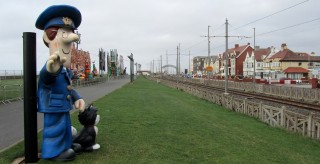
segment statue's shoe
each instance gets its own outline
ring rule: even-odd
[[[57,157],[51,158],[51,160],[64,162],[65,161],[70,161],[75,159],[76,154],[74,150],[70,148],[71,149],[68,149],[63,152],[59,155]]]
[[[73,149],[77,156],[79,154],[84,150],[82,150],[82,146],[81,145],[77,143],[73,143],[71,148]]]

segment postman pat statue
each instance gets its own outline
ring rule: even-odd
[[[79,144],[73,144],[70,115],[69,113],[73,108],[73,106],[81,112],[83,112],[85,108],[85,103],[81,96],[73,89],[71,84],[72,72],[70,69],[71,57],[71,51],[72,43],[78,41],[80,37],[73,32],[81,24],[81,13],[77,8],[67,5],[55,5],[48,8],[41,13],[37,19],[35,25],[39,30],[44,30],[43,39],[44,43],[49,49],[49,56],[46,63],[41,70],[38,83],[38,112],[44,113],[44,123],[42,147],[42,151],[41,158],[62,161],[67,161],[74,160]]]

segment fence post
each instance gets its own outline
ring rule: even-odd
[[[258,117],[261,121],[262,119],[262,118],[263,114],[262,116],[263,112],[262,113],[263,109],[262,108],[263,104],[261,100],[259,104],[259,110]]]
[[[248,99],[246,98],[244,98],[243,103],[244,104],[243,107],[243,111],[240,111],[245,114],[247,109],[247,103]]]
[[[7,102],[7,94],[6,85],[3,86],[4,94],[4,102]]]
[[[281,117],[280,120],[280,125],[283,127],[285,127],[285,113],[284,112],[286,108],[285,106],[282,106],[280,110],[280,114],[281,112],[280,117]]]
[[[23,98],[23,85],[20,84],[19,87],[19,91],[20,95],[19,93],[19,99],[22,100],[23,100],[24,96]]]
[[[308,117],[308,132],[307,133],[308,137],[313,137],[313,118],[315,114],[314,112],[311,112]]]

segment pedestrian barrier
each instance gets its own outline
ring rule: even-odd
[[[23,85],[21,84],[1,84],[0,82],[0,104],[6,104],[10,103],[14,101],[21,100],[22,102],[23,98]],[[107,78],[105,77],[98,77],[100,78],[95,78],[91,80],[73,80],[72,83],[73,87],[78,88],[76,87],[81,87],[93,85],[100,83],[106,82]]]
[[[3,104],[11,103],[11,102],[19,100],[23,100],[23,86],[18,84],[5,84],[1,85],[0,86],[0,102]]]

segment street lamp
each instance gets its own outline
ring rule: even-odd
[[[127,57],[130,59],[130,76],[131,82],[133,82],[134,70],[134,62],[133,55],[132,52],[130,56]]]
[[[80,40],[76,41],[77,46],[77,50],[78,50],[78,46],[81,42],[81,35],[77,30],[76,33],[79,37],[79,39]]]

